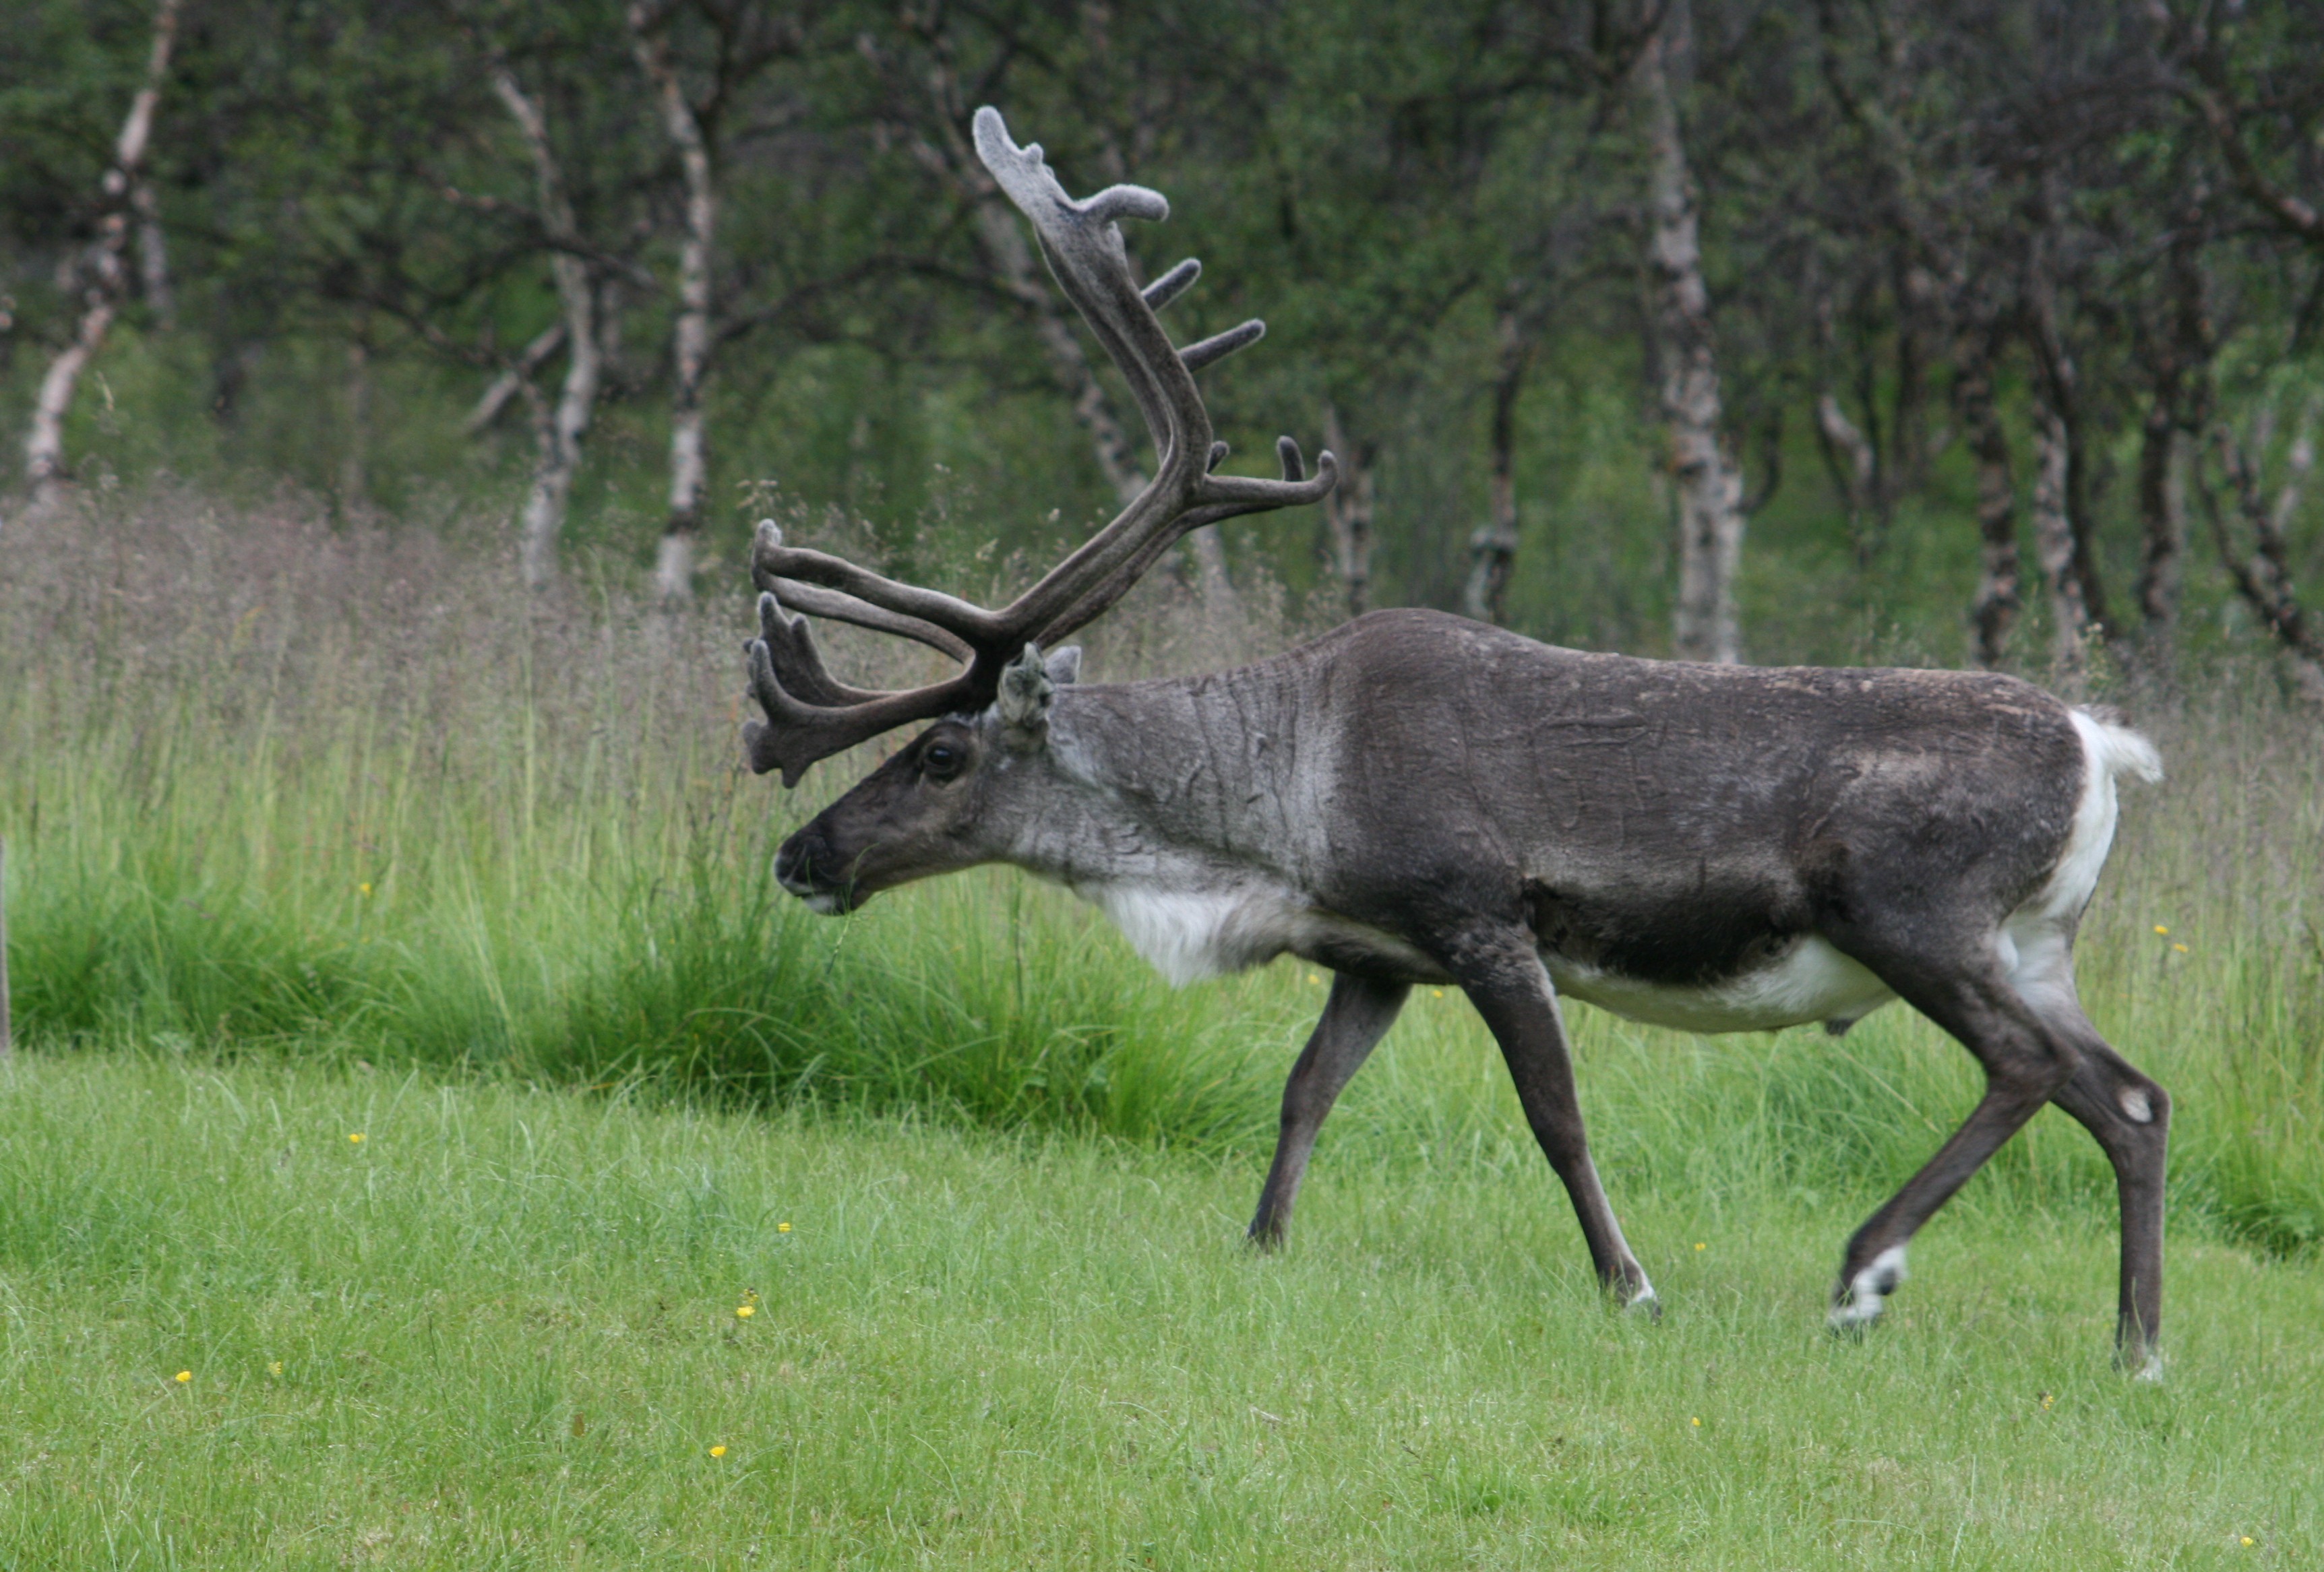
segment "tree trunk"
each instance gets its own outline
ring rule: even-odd
[[[2052,612],[2052,661],[2053,679],[2070,690],[2079,686],[2087,670],[2088,644],[2092,621],[2077,564],[2080,547],[2068,510],[2073,454],[2066,423],[2054,410],[2043,406],[2036,411],[2036,471],[2032,506],[2038,556]]]
[[[181,0],[159,0],[144,78],[117,138],[115,160],[102,179],[103,215],[85,263],[84,311],[72,339],[52,362],[41,384],[25,446],[28,486],[33,510],[44,510],[57,501],[68,474],[62,432],[81,374],[102,345],[125,292],[124,253],[128,239],[132,194],[141,173],[181,9]]]
[[[1333,566],[1342,582],[1350,617],[1361,616],[1370,607],[1370,562],[1376,511],[1373,446],[1352,440],[1343,427],[1335,404],[1326,403],[1324,417],[1324,444],[1340,462],[1340,483],[1324,498],[1323,507],[1331,538]]]
[[[2054,288],[2047,265],[2046,246],[2038,241],[2035,261],[2029,271],[2028,301],[2043,386],[2039,424],[2042,439],[2056,445],[2056,506],[2068,535],[2055,548],[2064,554],[2062,568],[2074,581],[2075,602],[2079,609],[2078,639],[2093,632],[2110,639],[2116,637],[2095,553],[2095,527],[2089,497],[2089,461],[2083,438],[2079,368],[2058,320]],[[2044,452],[2042,475],[2050,474],[2052,455]],[[2037,483],[2037,534],[2043,529]],[[2043,544],[2045,572],[2052,546]]]
[[[1674,620],[1674,651],[1680,658],[1732,664],[1742,659],[1736,589],[1744,529],[1741,479],[1720,446],[1721,402],[1707,290],[1702,271],[1695,198],[1665,60],[1672,24],[1666,16],[1661,32],[1641,52],[1634,77],[1646,125],[1650,158],[1651,261],[1664,408],[1678,503],[1679,587]]]
[[[2137,590],[2142,619],[2140,639],[2142,660],[2151,674],[2163,675],[2174,668],[2184,538],[2184,514],[2180,458],[2184,444],[2178,419],[2178,391],[2174,385],[2159,388],[2143,420],[2135,494],[2142,528],[2142,558]]]
[[[1880,479],[1874,445],[1848,417],[1835,394],[1828,390],[1820,395],[1815,407],[1818,437],[1846,510],[1848,532],[1858,566],[1868,565],[1882,531],[1877,523]]]
[[[2144,542],[2138,591],[2142,619],[2141,652],[2150,673],[2165,676],[2174,668],[2185,542],[2185,482],[2190,464],[2196,461],[2190,439],[2210,421],[2210,365],[2217,350],[2201,253],[2207,190],[2200,176],[2186,180],[2186,205],[2173,225],[2169,255],[2170,296],[2168,329],[2148,341],[2153,396],[2143,423],[2136,492]]]
[[[141,290],[157,327],[164,332],[173,331],[176,325],[175,301],[169,268],[165,234],[160,217],[157,196],[151,180],[140,179],[134,187],[132,199],[138,220],[138,246]]]
[[[2022,575],[2011,459],[2006,433],[1995,409],[1990,355],[1980,352],[1969,359],[1954,388],[1959,417],[1975,463],[1978,521],[1981,543],[1980,582],[1970,610],[1973,657],[1978,665],[1989,669],[2000,667],[2006,655],[2009,635],[2022,610]]]
[[[659,15],[644,0],[632,0],[628,13],[635,52],[657,96],[666,132],[678,152],[686,187],[686,227],[680,253],[678,314],[674,332],[669,511],[657,557],[656,585],[665,601],[690,598],[696,547],[706,507],[707,462],[703,389],[710,359],[713,300],[713,250],[716,220],[716,195],[707,142],[658,27]]]
[[[1514,493],[1514,414],[1529,352],[1516,309],[1505,303],[1498,325],[1499,363],[1494,392],[1488,522],[1471,537],[1471,566],[1464,592],[1464,611],[1475,620],[1499,625],[1504,621],[1506,595],[1518,544],[1517,514]]]
[[[2247,446],[2221,423],[2211,438],[2252,538],[2252,548],[2246,553],[2236,544],[2209,483],[2198,482],[2221,559],[2242,596],[2273,634],[2290,665],[2297,689],[2309,703],[2324,709],[2324,641],[2298,598],[2286,533],[2316,460],[2312,429],[2318,410],[2311,405],[2288,455],[2286,478],[2272,505],[2266,497],[2261,468],[2268,432],[2264,421]]]
[[[570,495],[599,391],[602,344],[595,317],[595,285],[589,268],[576,253],[577,227],[542,114],[504,64],[493,74],[493,88],[520,127],[533,163],[540,208],[553,246],[549,262],[560,305],[565,341],[569,347],[566,373],[555,409],[536,420],[537,459],[521,517],[521,562],[525,583],[535,591],[549,586],[556,575],[558,546],[565,526]],[[688,580],[683,577],[675,590],[667,583],[661,586],[664,595],[684,594]]]

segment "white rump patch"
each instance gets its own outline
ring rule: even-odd
[[[1834,1305],[1829,1314],[1828,1322],[1836,1331],[1868,1325],[1883,1312],[1886,1300],[1904,1279],[1906,1249],[1901,1244],[1883,1251],[1851,1280],[1843,1301]]]
[[[2019,993],[2038,1003],[2044,993],[2072,990],[2068,959],[2070,934],[2093,891],[2111,847],[2118,815],[2116,777],[2126,775],[2146,783],[2162,779],[2162,760],[2153,745],[2137,732],[2077,710],[2069,712],[2085,755],[2083,784],[2067,838],[2052,871],[2038,891],[2006,920],[1997,941],[1997,951]]]

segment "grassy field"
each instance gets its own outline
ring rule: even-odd
[[[1658,1327],[1605,1314],[1569,1214],[1466,1004],[1425,989],[1327,1128],[1287,1256],[1258,1261],[1235,1245],[1265,1163],[1280,1078],[1323,997],[1322,979],[1295,964],[1173,994],[1083,906],[1010,874],[973,874],[883,898],[844,923],[814,918],[768,885],[772,845],[852,769],[831,765],[795,800],[734,768],[736,601],[672,617],[597,586],[541,606],[428,535],[324,529],[292,510],[223,519],[168,499],[23,539],[0,587],[0,801],[20,1058],[0,1075],[0,1295],[8,1313],[0,1566],[1578,1565],[2311,1565],[2324,1540],[2324,747],[2251,673],[2216,673],[2195,693],[2133,695],[2174,774],[2135,796],[2079,952],[2092,1017],[2175,1095],[2167,1386],[2138,1390],[2111,1374],[2112,1183],[2079,1128],[2045,1113],[1925,1233],[1889,1323],[1858,1345],[1819,1329],[1840,1239],[1975,1100],[1974,1067],[1956,1045],[1899,1008],[1833,1042],[1812,1031],[1706,1042],[1572,1012],[1600,1168],[1670,1312]],[[1176,614],[1123,618],[1094,675],[1213,665],[1268,629],[1188,646]]]
[[[1893,1322],[1858,1345],[1820,1332],[1821,1293],[1855,1202],[1629,1184],[1617,1190],[1672,1309],[1658,1327],[1603,1310],[1554,1183],[1521,1150],[1416,1157],[1328,1144],[1288,1255],[1253,1259],[1234,1242],[1259,1163],[1058,1135],[991,1136],[908,1120],[713,1116],[596,1098],[280,1064],[206,1067],[118,1053],[24,1061],[0,1080],[6,1385],[0,1543],[12,1567],[519,1567],[2313,1566],[2324,1553],[2324,1273],[2181,1236],[2175,1243],[2171,1383],[2137,1388],[2105,1367],[2112,1247],[2096,1217],[1969,1202],[1931,1231]]]

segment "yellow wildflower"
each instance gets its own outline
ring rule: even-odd
[[[1697,1242],[1693,1246],[1696,1251],[1701,1252],[1707,1249],[1707,1242]]]
[[[283,1374],[284,1366],[282,1361],[277,1360],[269,1363],[268,1373],[274,1376],[280,1376]]]
[[[755,1314],[756,1307],[749,1303],[743,1303],[736,1307],[734,1314],[738,1319],[748,1319]]]
[[[181,1370],[176,1374],[174,1380],[179,1384],[182,1384],[190,1383],[192,1376],[190,1370]]]
[[[2153,925],[2153,933],[2162,936],[2168,936],[2170,930],[2165,924],[2157,924]]]
[[[791,1232],[792,1225],[787,1221],[778,1223],[777,1227],[778,1234]]]
[[[2251,1547],[2255,1543],[2252,1536],[2241,1536],[2241,1545],[2246,1548]]]
[[[715,1445],[709,1448],[709,1455],[714,1458],[722,1458],[726,1455],[728,1448],[724,1445]]]
[[[371,896],[374,887],[370,882],[366,881],[359,884],[358,887],[360,895],[365,897]]]
[[[2172,948],[2176,952],[2183,954],[2190,953],[2190,948],[2185,942],[2174,942]]]
[[[1701,1428],[1702,1422],[1699,1417],[1692,1417],[1690,1421],[1692,1428]]]
[[[365,1135],[362,1132],[355,1132],[348,1135],[347,1139],[351,1145],[360,1145],[365,1140]]]

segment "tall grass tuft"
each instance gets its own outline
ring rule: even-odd
[[[294,500],[227,517],[169,492],[13,531],[0,600],[0,832],[9,839],[10,959],[19,1035],[45,1051],[124,1042],[184,1053],[300,1053],[597,1087],[649,1084],[735,1101],[917,1111],[979,1126],[1071,1130],[1229,1154],[1265,1151],[1279,1080],[1323,996],[1321,978],[1293,963],[1179,993],[1166,988],[1084,907],[1009,872],[978,873],[893,894],[841,922],[813,916],[771,885],[769,858],[782,835],[858,771],[835,759],[797,799],[738,768],[740,593],[672,613],[586,570],[550,599],[527,597],[509,570],[420,531],[328,527]],[[2324,1245],[2324,758],[2316,731],[2247,674],[2224,672],[2184,702],[2144,706],[2173,771],[2160,791],[2135,793],[2079,951],[2087,1004],[2103,1031],[2176,1096],[2174,1202],[2182,1219],[2273,1254]],[[1611,1185],[1694,1192],[1715,1205],[1877,1195],[1900,1181],[1975,1100],[1975,1067],[1953,1043],[1898,1007],[1833,1043],[1814,1031],[1709,1041],[1638,1027],[1575,1007],[1582,1090]],[[1537,1163],[1491,1046],[1462,1000],[1425,989],[1327,1133],[1324,1159],[1496,1167]],[[2110,1209],[2112,1180],[2088,1137],[2052,1111],[2009,1147],[1963,1201]],[[1216,664],[1160,592],[1091,656],[1098,677]],[[1233,653],[1288,636],[1280,618],[1211,640]],[[858,664],[918,657],[842,643]]]

